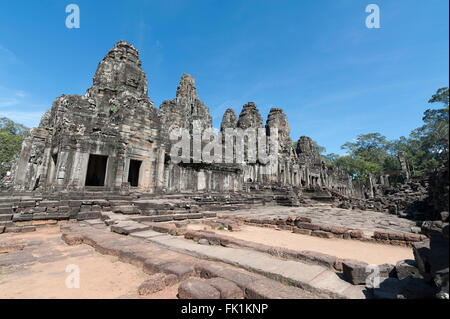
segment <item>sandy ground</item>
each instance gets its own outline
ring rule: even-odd
[[[385,245],[370,243],[354,240],[332,239],[325,239],[311,236],[296,234],[286,231],[267,228],[248,226],[241,226],[241,231],[234,232],[224,231],[216,231],[217,233],[222,234],[239,239],[277,247],[287,248],[300,251],[305,250],[318,252],[338,257],[357,260],[372,264],[378,265],[386,263],[395,264],[400,260],[409,259],[414,259],[412,248],[397,246]],[[189,224],[188,228],[194,230],[200,230],[205,228],[205,225],[197,224]]]
[[[138,286],[150,276],[140,269],[132,265],[120,262],[116,257],[98,254],[93,248],[86,245],[68,246],[60,239],[61,234],[57,228],[44,229],[34,233],[22,234],[0,234],[0,242],[9,241],[27,243],[25,250],[0,255],[0,265],[5,265],[6,259],[10,259],[10,265],[0,266],[0,298],[128,298],[141,298],[137,293]],[[80,288],[66,288],[66,278],[71,274],[66,272],[66,267],[71,264],[76,265],[80,268]],[[147,298],[176,298],[177,286],[173,286]]]

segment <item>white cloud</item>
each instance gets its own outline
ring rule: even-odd
[[[16,96],[20,97],[21,98],[25,97],[26,95],[24,91],[19,90],[19,91],[16,92]]]
[[[14,106],[18,104],[19,104],[19,100],[15,98],[9,98],[11,97],[3,98],[0,97],[0,107],[9,107]]]
[[[19,58],[10,50],[0,45],[0,66],[4,65],[15,64],[20,63],[21,62]]]
[[[16,122],[24,125],[31,128],[33,127],[37,127],[39,124],[41,117],[44,115],[45,111],[25,112],[27,111],[0,111],[0,117],[6,117]]]

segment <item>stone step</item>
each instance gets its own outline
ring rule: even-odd
[[[178,282],[186,280],[190,277],[203,278],[205,283],[204,287],[215,287],[210,290],[215,292],[216,298],[227,299],[231,298],[264,299],[279,298],[286,299],[316,299],[316,296],[302,289],[285,285],[279,282],[251,272],[221,263],[194,258],[185,254],[180,254],[151,244],[145,239],[166,235],[149,231],[134,232],[125,237],[97,228],[97,225],[82,227],[75,225],[67,225],[61,239],[70,245],[86,244],[92,246],[98,253],[117,256],[120,261],[135,265],[151,276],[151,280],[161,280],[161,274],[172,277],[171,284],[161,285],[161,290],[165,286],[170,286]],[[182,293],[179,297],[196,298],[212,298],[204,291],[195,295],[193,290],[189,289],[189,297]],[[233,287],[234,294],[230,295],[223,294],[230,291],[230,286]],[[147,280],[151,287],[155,286]],[[182,282],[182,286],[186,288],[186,284]],[[216,288],[220,293],[216,292]]]
[[[139,213],[135,206],[129,205],[124,205],[122,206],[112,206],[111,209],[114,213],[127,214],[125,215],[133,214],[137,214]]]
[[[190,219],[212,218],[217,216],[217,213],[208,211],[208,212],[191,213],[179,214],[155,215],[149,216],[142,216],[130,217],[131,220],[138,222],[158,222],[177,221],[189,219]]]
[[[359,286],[355,286],[343,280],[334,272],[329,270],[325,267],[303,263],[296,261],[279,259],[260,252],[245,249],[216,246],[201,245],[191,241],[169,235],[164,235],[145,239],[149,242],[174,251],[190,255],[199,258],[223,262],[235,266],[250,270],[268,277],[273,278],[286,282],[324,297],[338,298],[365,299],[364,287]]]
[[[0,215],[5,214],[12,214],[14,212],[12,208],[13,207],[0,207]]]

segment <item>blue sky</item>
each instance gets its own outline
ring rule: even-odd
[[[137,47],[149,81],[149,96],[157,107],[165,100],[174,98],[178,81],[183,72],[192,74],[196,80],[199,96],[210,109],[215,127],[219,127],[225,108],[232,107],[238,115],[245,103],[254,100],[265,120],[271,107],[282,107],[289,118],[292,139],[296,140],[302,135],[310,136],[326,148],[328,153],[342,153],[339,146],[363,133],[379,132],[391,139],[407,134],[421,124],[422,113],[428,107],[427,100],[438,88],[449,85],[449,0],[418,1],[414,0],[379,1],[341,0],[268,1],[210,0],[126,1],[58,0],[24,1],[0,2],[0,114],[29,126],[37,126],[42,113],[50,107],[54,99],[62,94],[83,94],[91,84],[97,65],[113,44],[123,38]],[[371,3],[379,4],[381,12],[381,29],[369,29],[365,27],[366,6]],[[76,3],[81,11],[81,29],[67,29],[65,6]]]

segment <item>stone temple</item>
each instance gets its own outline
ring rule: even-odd
[[[31,136],[25,140],[16,166],[13,189],[17,191],[79,191],[92,189],[110,191],[117,191],[128,185],[131,192],[136,191],[152,194],[186,192],[237,192],[247,189],[249,185],[271,185],[284,187],[308,188],[324,186],[344,195],[356,194],[349,177],[346,173],[323,165],[310,137],[300,137],[295,150],[291,141],[288,119],[281,108],[271,108],[265,127],[278,129],[278,169],[270,175],[261,174],[262,163],[238,163],[232,164],[210,163],[171,163],[169,154],[170,148],[169,131],[173,128],[186,128],[192,132],[194,124],[203,129],[212,128],[212,118],[208,108],[198,97],[194,78],[188,74],[182,74],[174,99],[164,101],[158,110],[149,98],[146,74],[141,67],[138,51],[129,43],[120,40],[107,54],[99,64],[91,86],[83,96],[73,95],[61,95],[43,117],[38,128],[32,130]],[[243,107],[238,117],[231,108],[225,111],[220,130],[228,128],[264,128],[263,118],[254,103],[250,102]]]
[[[70,264],[83,266],[83,287],[93,286],[97,297],[124,298],[146,296],[187,299],[285,299],[348,298],[352,299],[389,298],[448,298],[448,163],[426,181],[412,179],[404,156],[399,154],[404,182],[389,186],[389,175],[368,175],[366,185],[356,185],[345,171],[324,164],[312,139],[302,135],[294,145],[290,137],[290,126],[282,108],[271,108],[265,123],[255,103],[247,102],[238,116],[232,109],[226,109],[218,133],[213,129],[210,109],[199,99],[194,78],[188,74],[182,74],[174,99],[164,101],[157,109],[148,96],[147,79],[136,48],[121,40],[107,54],[99,64],[91,86],[83,96],[65,95],[58,97],[39,124],[23,142],[21,151],[13,166],[11,179],[0,181],[0,296],[54,298],[54,287],[63,282],[64,268],[54,268]],[[182,138],[194,136],[200,131],[209,131],[212,138],[222,142],[211,150],[227,155],[228,131],[256,130],[259,155],[275,144],[274,162],[235,156],[232,161],[197,160],[195,146],[181,156],[188,161],[177,162],[172,150],[178,143],[172,132],[184,129]],[[82,289],[60,289],[58,297],[88,296]],[[379,271],[381,287],[368,286],[374,264]],[[240,142],[242,153],[254,154],[248,137]],[[30,283],[37,277],[42,285],[25,285],[23,279]],[[110,255],[108,262],[99,255]]]

